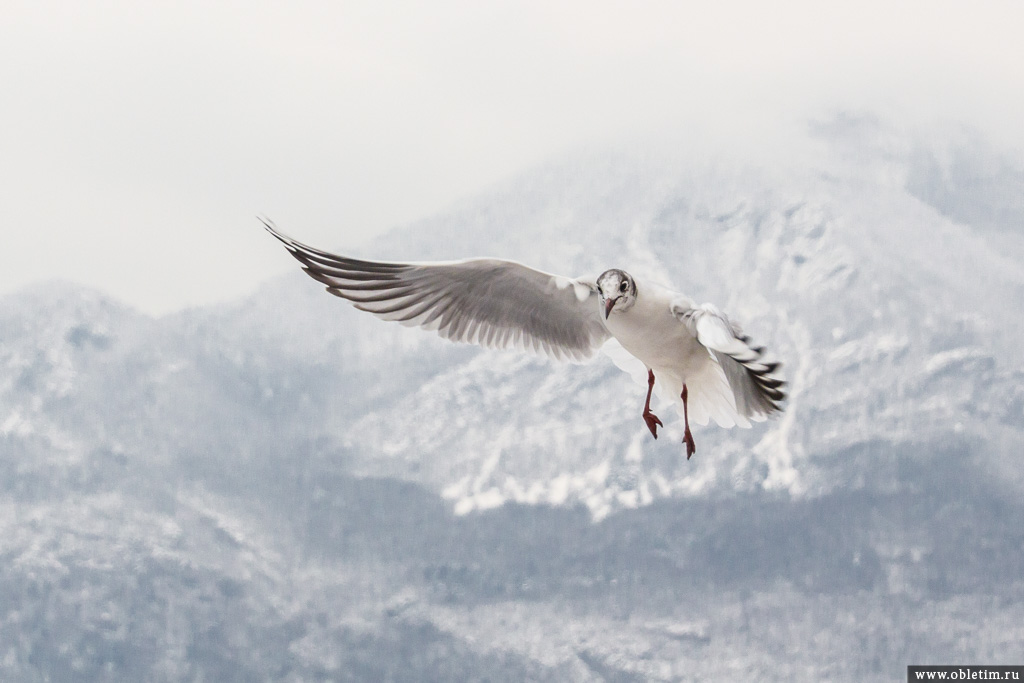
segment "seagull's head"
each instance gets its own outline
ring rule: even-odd
[[[635,281],[628,273],[618,269],[610,269],[601,274],[597,280],[598,290],[605,319],[614,311],[625,311],[635,303],[637,292]]]

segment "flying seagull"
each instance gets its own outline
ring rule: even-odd
[[[263,220],[265,227],[300,262],[308,275],[327,286],[327,291],[383,319],[434,331],[446,339],[494,348],[524,348],[559,359],[585,360],[612,338],[646,367],[648,388],[642,416],[654,439],[662,422],[649,408],[656,381],[660,393],[676,400],[683,420],[687,460],[696,452],[689,421],[705,425],[711,417],[722,427],[750,426],[750,420],[761,421],[781,409],[785,384],[776,374],[780,364],[763,360],[764,347],[754,346],[735,323],[711,304],[696,305],[691,299],[658,285],[636,279],[621,269],[609,269],[597,277],[568,278],[539,271],[513,261],[494,259],[412,263],[379,262],[349,258],[313,248],[280,233],[270,222]]]

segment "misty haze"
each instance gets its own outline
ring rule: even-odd
[[[0,682],[239,681],[903,681],[911,664],[1024,664],[1024,9],[1016,0],[723,3],[511,0],[113,3],[9,0],[0,5],[0,557]],[[560,363],[535,354],[481,349],[376,318],[325,292],[260,224],[263,217],[300,242],[357,259],[404,262],[496,257],[568,277],[596,276],[612,268],[720,308],[782,369],[784,410],[747,429],[691,424],[697,453],[687,461],[682,416],[656,395],[649,408],[664,422],[654,439],[645,420],[646,370],[609,344],[586,363]]]

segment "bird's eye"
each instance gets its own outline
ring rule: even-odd
[[[627,282],[623,281],[620,285],[620,291],[622,292],[626,292],[628,287]]]

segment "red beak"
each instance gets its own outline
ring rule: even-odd
[[[617,299],[605,299],[605,319],[607,319],[609,315],[617,300]]]

